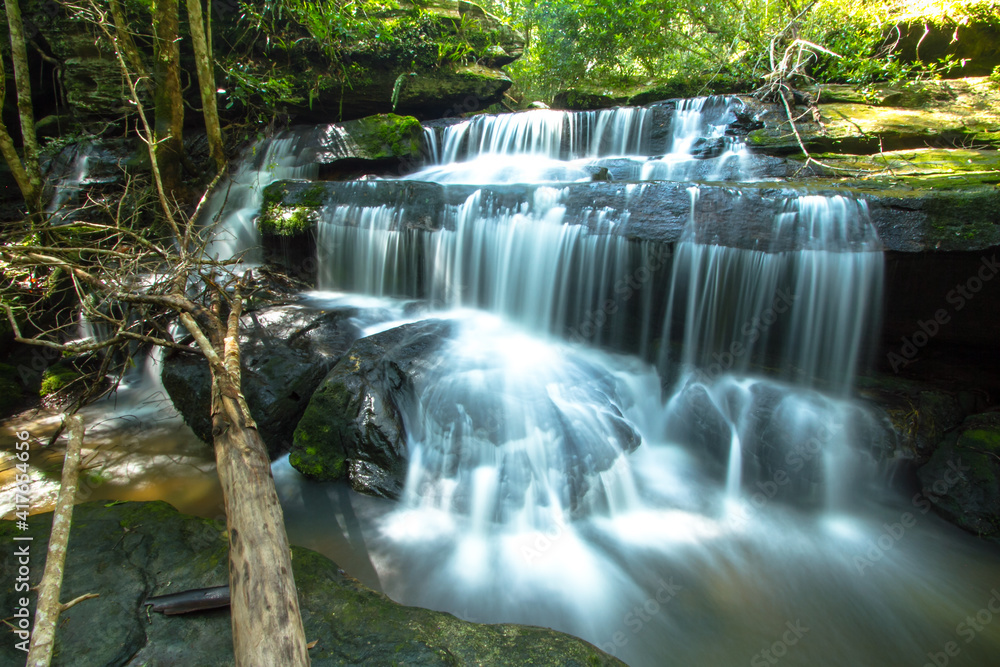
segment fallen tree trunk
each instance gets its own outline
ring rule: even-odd
[[[229,537],[229,571],[234,652],[237,666],[278,665],[285,667],[308,666],[309,661],[282,512],[273,479],[266,447],[256,427],[240,389],[241,379],[238,334],[242,303],[238,288],[233,296],[224,341],[209,341],[190,313],[181,313],[180,318],[208,359],[212,375],[212,420],[217,469],[224,496]]]

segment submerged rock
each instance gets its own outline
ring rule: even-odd
[[[243,379],[242,390],[272,459],[291,447],[291,434],[306,408],[311,394],[358,334],[357,328],[350,320],[355,311],[349,309],[329,312],[314,311],[293,305],[268,307],[244,315],[240,339]],[[165,358],[161,375],[163,383],[176,408],[198,437],[207,442],[212,443],[210,377],[207,361],[200,356],[172,354]]]
[[[930,460],[918,473],[924,495],[932,502],[939,513],[963,529],[978,535],[995,539],[1000,537],[1000,413],[992,412],[973,415],[965,419],[936,450]]]
[[[874,469],[873,460],[878,457],[889,436],[887,428],[871,410],[842,401],[835,401],[817,392],[765,380],[749,382],[723,377],[708,384],[693,376],[668,404],[665,431],[669,440],[689,447],[703,462],[707,473],[720,480],[731,479],[738,453],[740,486],[747,493],[793,503],[797,506],[824,506],[828,489],[863,482]]]
[[[229,608],[176,616],[146,613],[143,602],[151,596],[228,583],[228,547],[224,523],[183,515],[164,502],[113,504],[94,502],[75,507],[61,598],[68,600],[87,593],[100,594],[61,613],[52,664],[80,667],[115,665],[230,665],[234,662]],[[351,664],[468,665],[624,665],[583,640],[544,628],[509,624],[483,625],[463,621],[447,613],[402,606],[361,584],[319,553],[292,546],[292,561],[306,638],[315,645],[308,654],[316,667]],[[0,538],[10,545],[12,536],[31,537],[31,554],[45,554],[53,514],[30,516],[28,531],[16,530],[13,521],[0,521]],[[13,665],[24,659],[11,638],[0,646],[0,662]],[[13,574],[18,568],[13,548],[0,552],[0,570]],[[19,596],[12,584],[0,590],[0,603],[12,611]],[[31,567],[30,586],[37,586],[43,567]],[[31,594],[33,618],[35,594]]]
[[[429,320],[401,326],[358,340],[324,379],[313,395],[294,432],[289,461],[292,466],[308,477],[320,480],[348,479],[357,491],[387,497],[397,497],[402,489],[406,462],[404,413],[415,403],[414,382],[426,368],[431,356],[449,335],[451,323]]]

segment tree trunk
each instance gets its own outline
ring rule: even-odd
[[[80,417],[74,416],[69,418],[69,439],[65,455],[59,494],[54,514],[44,572],[38,588],[38,600],[32,637],[26,663],[26,667],[48,667],[52,656],[56,623],[64,606],[60,602],[60,594],[63,577],[63,571],[77,489],[78,474],[85,427]]]
[[[230,423],[223,418],[214,420],[223,429],[214,436],[218,472],[224,494],[230,545],[230,582],[233,643],[237,666],[274,665],[293,667],[310,665],[292,571],[290,553],[281,509],[271,473],[266,447],[256,429]],[[224,395],[217,380],[214,393],[217,403],[235,403],[234,399]]]
[[[211,156],[216,165],[217,173],[225,169],[226,161],[221,130],[216,101],[217,97],[213,62],[202,13],[201,0],[187,0],[187,9],[201,96],[203,112]]]
[[[147,78],[148,73],[125,19],[124,13],[118,0],[108,0],[115,32],[116,47],[124,56],[128,64],[132,69],[135,76],[140,78],[146,91],[150,90],[149,82]]]
[[[22,192],[31,213],[41,213],[42,189],[42,181],[38,158],[38,147],[35,129],[31,96],[30,79],[24,33],[20,10],[17,0],[6,0],[5,5],[10,37],[12,62],[15,80],[17,103],[22,133],[24,171],[31,186],[26,193],[22,187]]]
[[[183,104],[180,71],[178,0],[152,0],[154,48],[154,90],[156,159],[165,190],[169,193],[176,193],[182,188],[183,132]]]
[[[0,152],[7,163],[26,202],[32,201],[34,196],[31,182],[18,153],[10,133],[0,117]],[[0,109],[3,108],[6,90],[5,86],[6,82],[3,62],[0,59]]]
[[[229,570],[234,653],[237,667],[272,665],[284,667],[306,667],[310,663],[294,581],[287,535],[266,448],[240,391],[241,376],[238,337],[241,302],[238,292],[234,297],[224,341],[210,342],[189,313],[181,313],[179,317],[208,358],[212,374],[212,420],[217,469],[224,496],[230,545]],[[216,352],[222,342],[223,354]]]

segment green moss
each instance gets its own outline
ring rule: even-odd
[[[316,211],[325,201],[325,191],[322,185],[317,183],[306,188],[289,190],[288,183],[280,181],[267,186],[264,191],[261,212],[257,220],[258,229],[264,234],[283,236],[296,236],[310,229],[316,221]]]
[[[83,376],[81,372],[70,366],[62,363],[58,363],[48,368],[43,374],[40,392],[41,397],[48,396],[62,390]]]
[[[278,205],[274,205],[264,210],[258,220],[258,227],[262,233],[281,236],[296,236],[310,229],[315,221],[315,209],[303,206],[291,207],[286,207]]]
[[[964,431],[960,436],[956,444],[956,450],[961,453],[962,460],[970,467],[973,479],[987,488],[996,488],[998,467],[997,458],[1000,453],[1000,431],[988,429],[977,428]]]
[[[351,137],[361,150],[362,156],[371,159],[381,159],[396,158],[415,154],[419,152],[423,129],[419,121],[411,116],[401,116],[389,113],[366,117],[345,126]]]
[[[295,430],[289,460],[290,465],[306,476],[322,480],[345,479],[347,472],[346,451],[344,443],[348,430],[343,416],[347,410],[352,398],[347,388],[338,383],[327,383],[315,392]]]

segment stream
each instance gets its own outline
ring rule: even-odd
[[[317,290],[302,294],[302,308],[356,308],[364,336],[423,319],[450,319],[452,333],[431,356],[406,415],[408,469],[403,494],[396,502],[354,493],[347,484],[310,482],[281,458],[272,466],[291,542],[319,550],[357,578],[401,603],[447,611],[467,620],[542,625],[580,636],[635,667],[678,665],[1000,665],[1000,552],[938,518],[918,489],[902,488],[870,453],[881,432],[870,414],[851,398],[854,381],[874,350],[882,304],[883,254],[864,202],[848,197],[790,193],[773,219],[770,240],[753,248],[718,245],[699,226],[699,182],[726,183],[738,199],[740,184],[767,178],[757,159],[726,130],[740,101],[717,96],[672,102],[669,131],[657,131],[648,107],[577,113],[541,110],[443,124],[426,128],[427,165],[398,179],[454,186],[531,186],[515,204],[480,189],[440,211],[432,231],[403,225],[405,206],[366,205],[366,191],[381,181],[358,181],[352,200],[328,204],[319,212]],[[87,408],[87,422],[107,424],[87,445],[105,461],[90,498],[165,499],[184,511],[219,519],[222,506],[211,454],[174,413],[159,383],[157,359],[152,355],[113,398]],[[207,215],[223,220],[212,252],[259,262],[254,221],[266,185],[280,179],[318,179],[309,144],[313,128],[274,136],[233,172],[233,188],[209,202]],[[691,215],[682,239],[670,252],[615,232],[629,221],[628,208],[578,210],[567,205],[568,188],[602,176],[602,167],[629,194],[655,179],[687,183]],[[30,424],[39,436],[54,425]],[[131,455],[114,463],[110,451]]]

